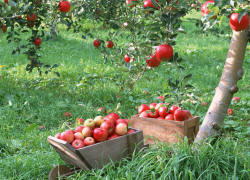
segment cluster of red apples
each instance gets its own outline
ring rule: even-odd
[[[169,108],[169,102],[168,104],[162,103],[151,103],[149,106],[145,104],[141,104],[139,108],[138,109],[139,117],[155,118],[164,120],[181,121],[192,118],[190,111],[186,110],[181,110],[179,106],[173,105]]]
[[[68,130],[61,133],[56,134],[55,137],[62,140],[66,141],[72,145],[73,147],[77,149],[97,143],[116,138],[124,135],[129,134],[134,132],[134,130],[128,128],[128,125],[130,121],[129,119],[120,119],[119,115],[116,113],[111,113],[104,117],[100,116],[97,116],[93,119],[86,119],[85,122],[82,118],[78,118],[76,119],[77,127],[73,130]],[[70,113],[66,112],[66,116],[63,117],[68,117]]]

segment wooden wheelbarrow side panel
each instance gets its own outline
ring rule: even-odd
[[[143,135],[142,131],[138,130],[140,131],[134,129],[136,132],[126,135],[110,140],[102,142],[89,146],[82,148],[77,150],[91,166],[95,169],[100,169],[105,165],[111,162],[111,160],[114,162],[119,161],[123,158],[124,158],[133,154],[135,147],[139,149],[143,148]],[[135,145],[138,144],[139,142],[139,145]]]
[[[77,152],[75,148],[65,141],[61,140],[51,136],[50,135],[47,139],[48,141],[52,146],[55,150],[66,163],[82,169],[89,170],[91,167],[87,161]]]

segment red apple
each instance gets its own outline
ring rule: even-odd
[[[242,17],[240,23],[238,20],[239,13],[234,13],[232,14],[231,14],[229,22],[230,26],[233,30],[238,31],[246,30],[248,28],[249,24],[249,17],[247,13]]]
[[[27,19],[27,21],[34,21],[36,18],[36,16],[33,12],[31,17],[28,13],[26,17]]]
[[[138,109],[138,113],[140,114],[145,111],[148,110],[150,110],[149,106],[145,104],[141,104],[139,108]]]
[[[129,57],[126,53],[124,57],[125,62],[129,63],[131,59],[130,56]]]
[[[156,118],[159,119],[165,120],[164,119],[166,118],[160,117]]]
[[[84,127],[82,130],[82,135],[83,133],[84,137],[91,137],[93,133],[93,130],[89,127]]]
[[[95,126],[95,123],[93,119],[87,119],[86,121],[85,119],[84,126],[85,127],[90,127],[92,130]]]
[[[160,110],[158,109],[166,104],[165,103],[158,103],[155,108],[156,110]]]
[[[128,129],[128,124],[126,120],[122,119],[117,119],[116,122],[116,126],[120,123],[125,123],[127,126]]]
[[[59,8],[60,12],[66,13],[70,11],[71,7],[71,6],[70,2],[66,1],[61,1],[59,4]]]
[[[93,137],[86,137],[83,142],[84,142],[84,145],[87,146],[95,144],[95,141]]]
[[[143,112],[138,116],[141,117],[149,117],[147,112],[145,111]]]
[[[186,118],[186,112],[182,110],[178,109],[176,109],[174,113],[174,117],[175,121],[184,121]]]
[[[240,98],[238,97],[234,97],[233,99],[234,103],[236,100],[236,102],[240,102]]]
[[[162,101],[164,101],[164,96],[158,96],[157,100],[158,99]]]
[[[75,131],[73,130],[66,130],[72,132],[74,135]]]
[[[186,110],[182,110],[186,113],[186,119],[188,119],[192,118],[192,116],[190,112],[191,111]]]
[[[116,113],[111,113],[108,115],[112,117],[116,119],[115,120],[119,119],[120,118],[118,114]]]
[[[102,142],[106,140],[108,136],[108,131],[106,129],[96,128],[93,130],[93,136],[94,140],[98,142]]]
[[[152,118],[156,118],[160,115],[159,114],[158,110],[151,110],[148,114],[149,117]]]
[[[153,55],[151,55],[151,59],[148,60],[149,56],[146,57],[146,62],[147,66],[154,68],[158,67],[161,63],[161,61],[157,58],[155,54]]]
[[[97,38],[96,40],[94,40],[93,44],[97,49],[101,44],[101,43]]]
[[[72,142],[72,146],[76,149],[78,149],[84,147],[84,142],[82,140],[78,139],[77,139]]]
[[[133,129],[129,129],[126,134],[129,134],[135,132]]]
[[[101,107],[96,110],[99,112],[103,112],[105,115],[107,112],[106,108],[102,107]]]
[[[82,118],[78,118],[77,117],[76,122],[78,125],[83,124],[84,124],[84,120]]]
[[[120,123],[116,125],[115,132],[117,135],[121,136],[126,134],[128,130],[127,126],[128,125],[124,123]]]
[[[174,120],[174,114],[168,114],[165,118],[165,120]]]
[[[166,44],[163,44],[159,45],[156,49],[156,55],[157,59],[159,59],[161,61],[166,62],[164,61],[168,61],[172,58],[173,54],[173,49],[171,45]]]
[[[101,116],[97,116],[94,118],[95,126],[96,127],[100,127],[100,125],[104,122],[104,118]]]
[[[105,116],[104,119],[104,121],[108,121],[114,124],[115,125],[116,125],[116,121],[114,117],[107,115],[109,116]]]
[[[55,138],[61,139],[61,133],[57,133],[55,136]]]
[[[152,109],[156,107],[157,105],[157,103],[151,103],[149,106],[150,109]]]
[[[203,106],[207,106],[209,104],[206,102],[202,102],[201,106],[202,105]]]
[[[64,131],[66,132],[62,132],[61,135],[61,140],[67,141],[68,143],[72,143],[74,140],[74,134],[70,131]]]
[[[39,46],[41,43],[42,42],[40,38],[36,38],[34,42],[33,43],[34,45]]]
[[[174,105],[172,105],[169,111],[171,114],[174,114],[175,110],[179,109],[179,107]]]
[[[82,133],[80,132],[76,132],[74,135],[74,139],[79,139],[83,141],[84,139],[84,137]]]
[[[167,107],[163,106],[159,108],[159,116],[163,117],[164,118],[170,113],[167,111]]]
[[[233,115],[233,111],[230,107],[227,111],[227,115]]]
[[[207,9],[207,6],[212,3],[214,3],[214,1],[212,0],[208,1],[207,1],[201,6],[201,10],[202,16],[204,16],[210,12],[211,11]]]
[[[79,132],[82,133],[82,128],[83,130],[84,126],[78,126],[75,128],[75,132]]]
[[[114,134],[110,136],[106,139],[108,140],[113,139],[119,137],[119,135],[115,134]]]
[[[107,41],[106,44],[107,49],[108,48],[112,48],[114,44],[113,43],[112,41]]]
[[[102,129],[104,129],[108,131],[108,136],[110,136],[114,133],[115,129],[115,128],[114,124],[108,121],[106,121],[102,123],[100,127]]]

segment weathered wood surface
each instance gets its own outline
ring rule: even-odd
[[[61,140],[51,136],[50,135],[47,139],[48,141],[52,146],[55,150],[66,163],[82,169],[88,170],[92,167],[91,166],[79,153],[73,146],[65,141]]]
[[[113,162],[118,161],[122,160],[121,159],[131,155],[134,151],[136,146],[139,149],[143,148],[143,134],[141,130],[138,130],[134,129],[136,132],[122,136],[119,137],[114,139],[88,146],[84,148],[78,149],[79,153],[85,158],[94,169],[99,169],[103,167],[103,165],[109,164],[108,163],[112,160]],[[135,145],[138,144],[140,145]]]
[[[198,132],[199,128],[199,118],[198,116],[194,116],[193,118],[183,121],[176,121],[164,120],[153,118],[143,118],[138,116],[140,115],[133,115],[131,118],[131,127],[142,130],[143,132],[143,137],[145,140],[144,142],[149,144],[153,144],[159,140],[160,141],[172,143],[173,142],[178,142],[178,137],[179,137],[183,139],[185,135],[189,138],[189,142],[193,142],[194,138]]]
[[[49,142],[60,156],[66,163],[82,169],[88,170],[92,168],[96,169],[101,168],[105,165],[112,161],[120,161],[121,159],[132,155],[136,147],[136,151],[138,151],[144,147],[143,140],[143,132],[137,129],[131,128],[136,132],[122,136],[117,138],[102,142],[98,143],[78,149],[76,149],[68,143],[62,140],[49,136],[48,139]]]

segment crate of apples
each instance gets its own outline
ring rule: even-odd
[[[135,148],[139,149],[143,147],[143,143],[140,143],[143,139],[142,131],[137,129],[128,127],[130,120],[128,119],[120,119],[119,115],[115,113],[111,113],[105,117],[97,116],[93,119],[88,119],[84,120],[81,118],[77,118],[76,121],[77,126],[73,129],[70,129],[63,132],[57,133],[54,137],[50,136],[48,137],[48,141],[58,153],[65,162],[71,165],[87,170],[91,168],[102,168],[106,164],[110,162],[110,158],[113,161],[118,161],[121,159],[130,155],[134,152]]]
[[[194,139],[197,134],[199,129],[199,117],[191,115],[190,111],[186,110],[182,110],[179,106],[175,105],[171,105],[163,103],[152,103],[149,105],[145,104],[141,104],[138,109],[138,114],[131,117],[131,127],[139,129],[143,131],[143,136],[146,143],[150,144],[154,144],[157,140],[170,143],[177,142],[185,136],[188,137],[190,144]]]

